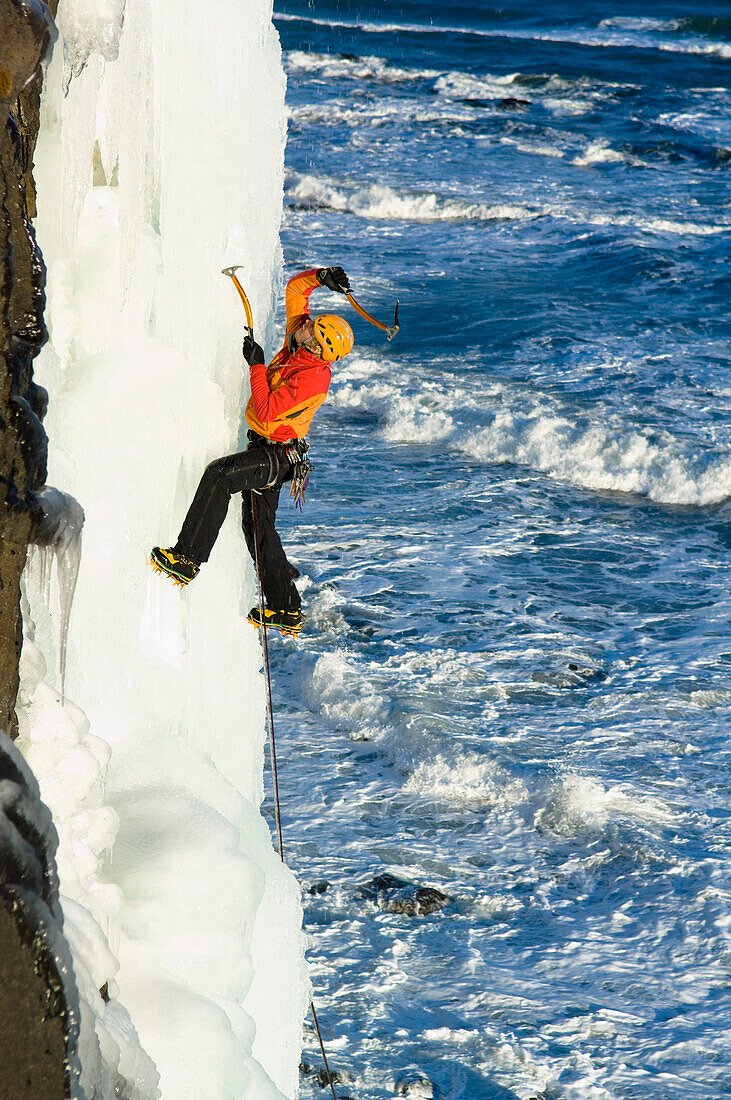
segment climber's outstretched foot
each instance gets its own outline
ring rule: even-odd
[[[151,552],[150,563],[155,571],[159,573],[163,572],[170,576],[177,585],[185,586],[197,576],[201,565],[172,548],[165,549],[158,547],[154,547]]]
[[[292,611],[265,609],[264,616],[264,624],[269,628],[278,629],[282,635],[288,634],[295,637],[299,637],[303,621],[303,617],[300,610]],[[246,618],[248,622],[257,627],[263,626],[259,607],[253,607]]]

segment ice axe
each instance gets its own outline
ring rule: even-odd
[[[350,291],[344,291],[344,295],[350,304],[362,318],[378,328],[386,332],[386,336],[389,341],[396,335],[399,330],[398,313],[399,301],[396,302],[393,326],[390,327],[371,316],[355,299]]]
[[[242,265],[234,265],[222,269],[222,273],[231,278],[234,284],[243,304],[246,316],[248,332],[253,340],[253,318],[251,308],[246,294],[238,278],[235,273]]]

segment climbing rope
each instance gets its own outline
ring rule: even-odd
[[[285,863],[281,822],[278,776],[274,727],[270,667],[268,650],[267,629],[264,610],[264,599],[260,571],[258,510],[256,494],[253,490],[251,496],[253,528],[254,534],[255,558],[262,639],[267,685],[267,701],[270,755],[272,769],[276,824],[280,859]]]
[[[279,855],[282,863],[286,865],[283,846],[277,763],[273,711],[271,680],[263,590],[260,571],[259,548],[259,531],[256,493],[252,491],[251,496],[255,557],[260,618],[260,625],[266,674],[270,756],[273,780],[273,787]],[[329,1066],[313,998],[310,1002],[310,1009],[313,1018],[328,1081],[334,1100],[338,1100],[334,1089],[333,1078]]]

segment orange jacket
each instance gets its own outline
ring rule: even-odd
[[[286,442],[306,435],[315,412],[326,398],[331,378],[330,365],[303,347],[299,347],[292,353],[285,338],[285,343],[269,365],[255,364],[250,367],[251,395],[245,414],[249,427],[266,438],[276,442]],[[309,316],[309,298],[312,290],[321,285],[317,278],[317,268],[300,273],[288,281],[286,292],[287,339]]]

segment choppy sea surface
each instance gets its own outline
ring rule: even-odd
[[[390,324],[398,296],[403,329],[392,343],[351,313],[358,349],[334,370],[333,387],[309,434],[316,468],[302,517],[283,498],[280,529],[298,568],[308,625],[299,644],[276,640],[272,652],[286,854],[304,885],[315,997],[341,1096],[377,1100],[389,1097],[716,1100],[731,1093],[729,716],[731,712],[729,245],[731,234],[731,9],[723,3],[513,2],[500,9],[443,0],[442,4],[278,0],[275,12],[288,78],[289,128],[284,243],[287,274],[314,264],[343,264],[363,305]],[[383,873],[448,894],[447,906],[426,916],[393,912],[361,894],[363,884]],[[324,1096],[311,1071],[302,1075],[303,1097]],[[316,1071],[322,1061],[310,1034],[304,1061]],[[342,300],[320,292],[317,308],[342,311]]]

